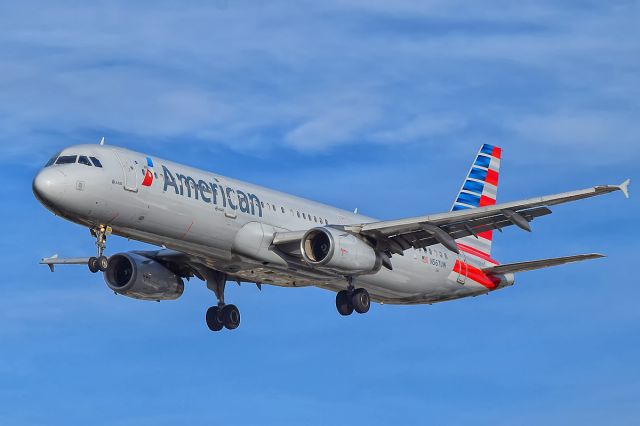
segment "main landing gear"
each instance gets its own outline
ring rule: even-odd
[[[368,291],[363,288],[354,289],[350,276],[348,279],[349,285],[347,290],[339,291],[336,296],[336,307],[339,313],[344,316],[352,315],[354,309],[357,313],[362,314],[368,312],[370,308],[370,297]]]
[[[98,228],[90,229],[91,234],[96,240],[97,253],[97,257],[90,257],[88,261],[88,268],[92,273],[96,273],[100,271],[104,272],[107,268],[108,264],[108,258],[103,254],[106,247],[106,240],[107,236],[111,234],[111,228],[102,225]]]
[[[227,279],[227,275],[222,272],[211,270],[207,270],[206,277],[207,283],[207,287],[214,292],[218,300],[218,304],[209,308],[206,313],[206,321],[208,328],[212,331],[219,331],[225,328],[232,330],[237,328],[240,324],[240,313],[237,307],[232,304],[226,305],[224,299],[224,292]]]

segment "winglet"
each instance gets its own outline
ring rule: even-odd
[[[105,141],[105,137],[103,135],[99,143],[99,145],[104,145]]]
[[[628,179],[618,186],[619,188],[623,193],[626,199],[627,198],[628,200],[629,196],[629,192],[628,188],[630,183],[630,179]]]

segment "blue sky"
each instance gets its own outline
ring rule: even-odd
[[[553,208],[554,214],[534,221],[532,234],[510,229],[495,237],[494,256],[506,262],[587,252],[605,252],[609,258],[520,275],[514,287],[482,297],[430,306],[374,306],[368,315],[342,318],[335,313],[334,294],[315,289],[230,286],[227,298],[241,307],[243,325],[234,332],[211,334],[204,324],[204,312],[215,300],[200,281],[192,281],[177,302],[146,303],[111,294],[99,276],[71,267],[52,273],[35,263],[45,255],[82,256],[95,250],[87,230],[54,217],[31,197],[31,179],[47,158],[62,146],[100,140],[165,157],[385,219],[448,210],[478,146],[485,141],[504,147],[499,200],[509,200],[637,178],[640,155],[640,7],[636,1],[385,1],[371,0],[268,2],[220,0],[203,2],[4,2],[0,7],[0,192],[2,296],[0,300],[0,423],[10,425],[52,425],[276,424],[390,424],[632,424],[640,414],[640,309],[635,263],[638,255],[638,199],[626,200],[619,194]],[[114,237],[109,243],[110,253],[146,246]]]

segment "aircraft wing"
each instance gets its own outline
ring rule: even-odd
[[[483,272],[490,274],[502,274],[528,271],[550,267],[568,263],[581,261],[605,257],[604,255],[596,253],[592,253],[590,254],[585,254],[538,260],[504,264],[483,269]]]
[[[377,250],[400,254],[411,247],[422,248],[440,243],[454,252],[459,252],[455,239],[495,229],[500,229],[508,226],[515,225],[530,232],[529,222],[537,217],[550,214],[549,206],[601,195],[620,190],[628,198],[629,179],[619,185],[603,185],[585,189],[482,207],[455,211],[439,214],[397,220],[366,223],[345,226],[345,230],[365,236],[375,241]]]

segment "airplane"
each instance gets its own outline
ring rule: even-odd
[[[235,305],[225,303],[225,284],[230,281],[286,287],[316,286],[336,293],[336,308],[341,316],[368,312],[372,301],[382,304],[429,304],[485,294],[513,285],[516,273],[602,257],[596,253],[503,264],[491,257],[493,231],[512,226],[531,232],[530,221],[551,213],[550,206],[619,191],[628,198],[629,179],[618,185],[601,185],[586,189],[498,204],[496,200],[502,151],[501,147],[484,144],[477,153],[450,211],[422,216],[382,221],[256,185],[116,146],[104,145],[104,137],[99,143],[70,146],[55,154],[35,176],[32,186],[35,197],[54,214],[89,229],[97,248],[96,256],[82,258],[60,258],[56,255],[40,260],[53,271],[56,265],[85,264],[92,273],[102,272],[108,287],[116,293],[137,299],[155,301],[178,299],[184,292],[184,281],[194,277],[204,281],[217,298],[217,304],[207,309],[205,319],[209,330],[236,329],[240,324],[240,312]],[[106,240],[111,234],[155,245],[158,250],[125,252],[105,256]]]

